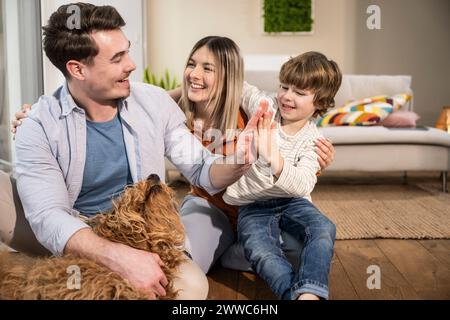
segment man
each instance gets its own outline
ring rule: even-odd
[[[189,181],[215,194],[234,182],[249,168],[249,164],[223,164],[224,160],[210,154],[186,128],[184,115],[170,97],[161,89],[138,83],[130,83],[128,79],[135,66],[129,55],[130,42],[121,30],[125,23],[114,7],[77,3],[80,10],[80,29],[68,29],[67,24],[69,4],[60,7],[50,18],[44,29],[44,49],[48,58],[65,75],[66,83],[51,96],[42,96],[29,115],[29,120],[24,122],[16,136],[18,188],[27,218],[39,242],[54,254],[73,253],[92,259],[116,272],[136,286],[148,292],[150,297],[164,296],[167,280],[160,267],[161,261],[157,255],[105,240],[95,235],[92,231],[78,216],[80,212],[88,216],[111,209],[111,199],[122,192],[125,186],[155,173],[164,179],[164,156],[168,157]],[[263,109],[249,123],[248,130],[254,128],[257,121],[263,114]],[[238,152],[240,157],[248,160],[250,156],[247,147]]]

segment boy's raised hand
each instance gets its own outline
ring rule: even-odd
[[[262,117],[263,119],[265,114],[268,110],[268,102],[265,100],[261,100],[259,107],[250,119],[242,132],[239,136],[237,143],[237,148],[236,152],[238,164],[251,164],[255,162],[257,158],[257,148],[256,150],[257,143],[256,139],[258,134],[258,123]]]
[[[275,131],[276,127],[276,122],[272,121],[273,113],[268,111],[264,113],[263,117],[260,118],[257,125],[258,131],[257,141],[258,149],[258,156],[262,158],[265,162],[270,164],[275,159],[279,157],[279,150],[276,141]]]

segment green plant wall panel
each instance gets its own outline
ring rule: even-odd
[[[291,32],[311,32],[313,23],[312,14],[312,0],[264,0],[263,8],[264,10],[264,31],[268,33]]]

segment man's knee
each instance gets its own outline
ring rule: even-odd
[[[209,289],[209,286],[207,278],[200,268],[196,263],[189,259],[187,259],[185,263],[181,264],[178,268],[179,271],[178,276],[174,281],[174,286],[176,290],[179,290],[177,298],[179,300],[205,300],[207,297]]]

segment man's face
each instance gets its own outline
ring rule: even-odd
[[[92,37],[98,46],[99,52],[94,58],[92,63],[84,67],[84,77],[85,75],[84,89],[92,99],[102,103],[109,103],[114,100],[128,97],[130,93],[130,84],[128,79],[131,72],[135,70],[136,66],[129,55],[129,51],[130,43],[122,31],[119,29],[108,31],[99,31],[92,33]]]

